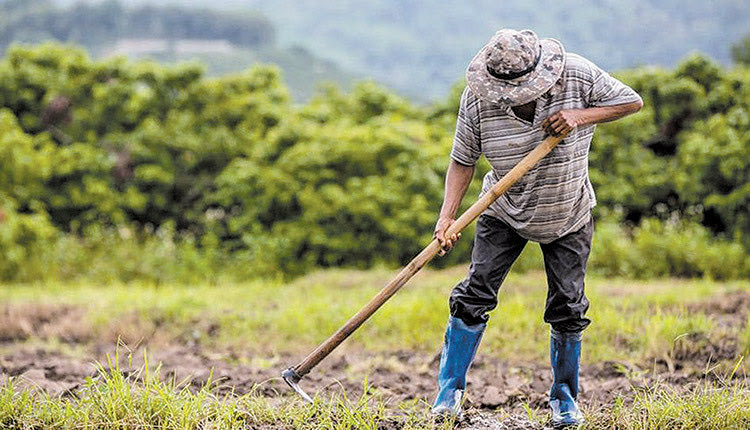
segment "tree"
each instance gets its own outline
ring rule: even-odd
[[[734,62],[738,64],[750,65],[750,35],[748,35],[736,43],[732,45],[731,50],[731,55]]]

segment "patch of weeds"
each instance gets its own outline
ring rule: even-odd
[[[649,371],[641,369],[636,366],[631,364],[627,364],[619,362],[614,362],[613,367],[615,372],[622,375],[631,381],[637,380],[641,380]]]
[[[746,325],[744,331],[741,332],[739,342],[739,349],[742,356],[746,357],[750,356],[750,315],[748,315]]]
[[[750,391],[747,382],[727,379],[719,382],[705,381],[688,389],[657,385],[635,390],[631,406],[620,400],[616,400],[613,405],[592,414],[587,429],[609,429],[614,428],[628,430],[684,429],[717,430],[750,428]]]
[[[530,421],[541,425],[545,423],[549,420],[549,415],[540,408],[535,408],[531,407],[528,403],[525,402],[521,404],[521,406],[526,414],[526,418]]]

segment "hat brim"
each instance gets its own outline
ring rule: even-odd
[[[492,103],[513,106],[521,105],[531,102],[545,93],[552,88],[562,74],[565,62],[565,52],[562,44],[557,39],[540,39],[541,50],[540,59],[536,67],[526,75],[512,80],[502,80],[491,75],[487,70],[486,63],[488,56],[488,50],[492,48],[491,44],[484,46],[471,61],[466,72],[467,83],[473,93],[481,99]]]

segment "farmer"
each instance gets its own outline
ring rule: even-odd
[[[483,154],[492,168],[483,179],[484,193],[548,135],[568,135],[557,147],[495,202],[478,218],[471,264],[466,278],[455,286],[449,300],[450,312],[441,357],[438,378],[439,391],[431,411],[437,414],[459,414],[469,368],[488,320],[487,313],[496,307],[498,291],[512,264],[529,240],[540,243],[544,258],[548,287],[544,319],[551,327],[550,350],[553,380],[549,396],[553,426],[575,425],[584,421],[577,404],[579,363],[582,332],[591,322],[585,316],[589,303],[584,293],[584,274],[592,242],[593,224],[591,212],[596,203],[587,168],[589,148],[596,124],[614,120],[636,112],[642,107],[642,100],[636,92],[579,55],[566,53],[561,43],[553,39],[539,39],[533,31],[502,29],[496,33],[471,61],[466,72],[467,86],[461,97],[450,162],[445,179],[445,195],[434,234],[442,246],[441,255],[451,249],[459,236],[445,237],[446,230],[455,220],[456,212],[472,178],[478,158]]]

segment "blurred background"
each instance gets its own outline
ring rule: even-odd
[[[206,64],[210,76],[239,71],[256,62],[279,64],[296,100],[307,100],[319,81],[332,81],[346,85],[357,79],[371,78],[418,102],[444,99],[452,85],[461,77],[468,61],[499,27],[531,28],[541,36],[561,39],[569,51],[580,53],[607,70],[646,65],[672,66],[694,49],[727,66],[731,61],[730,47],[748,31],[749,8],[744,0],[689,1],[554,1],[550,0],[506,2],[475,0],[459,3],[434,0],[408,1],[382,0],[364,2],[351,0],[313,1],[269,0],[131,0],[3,0],[1,47],[14,42],[33,43],[54,39],[84,46],[97,59],[123,54],[131,58],[149,57],[165,63],[196,59]]]
[[[600,225],[591,268],[607,276],[668,276],[734,278],[750,276],[749,121],[750,10],[745,1],[565,1],[491,2],[391,1],[136,1],[0,0],[0,244],[0,280],[13,281],[89,279],[212,282],[270,276],[293,277],[321,267],[395,267],[408,261],[429,240],[442,198],[442,187],[465,65],[498,27],[532,28],[541,36],[558,38],[569,51],[584,55],[637,89],[647,104],[640,114],[600,127],[591,156],[591,175],[600,201],[595,213]],[[437,265],[468,262],[470,238]],[[541,267],[538,248],[530,247],[516,266],[521,270]],[[463,208],[475,200],[486,164],[481,165]]]

